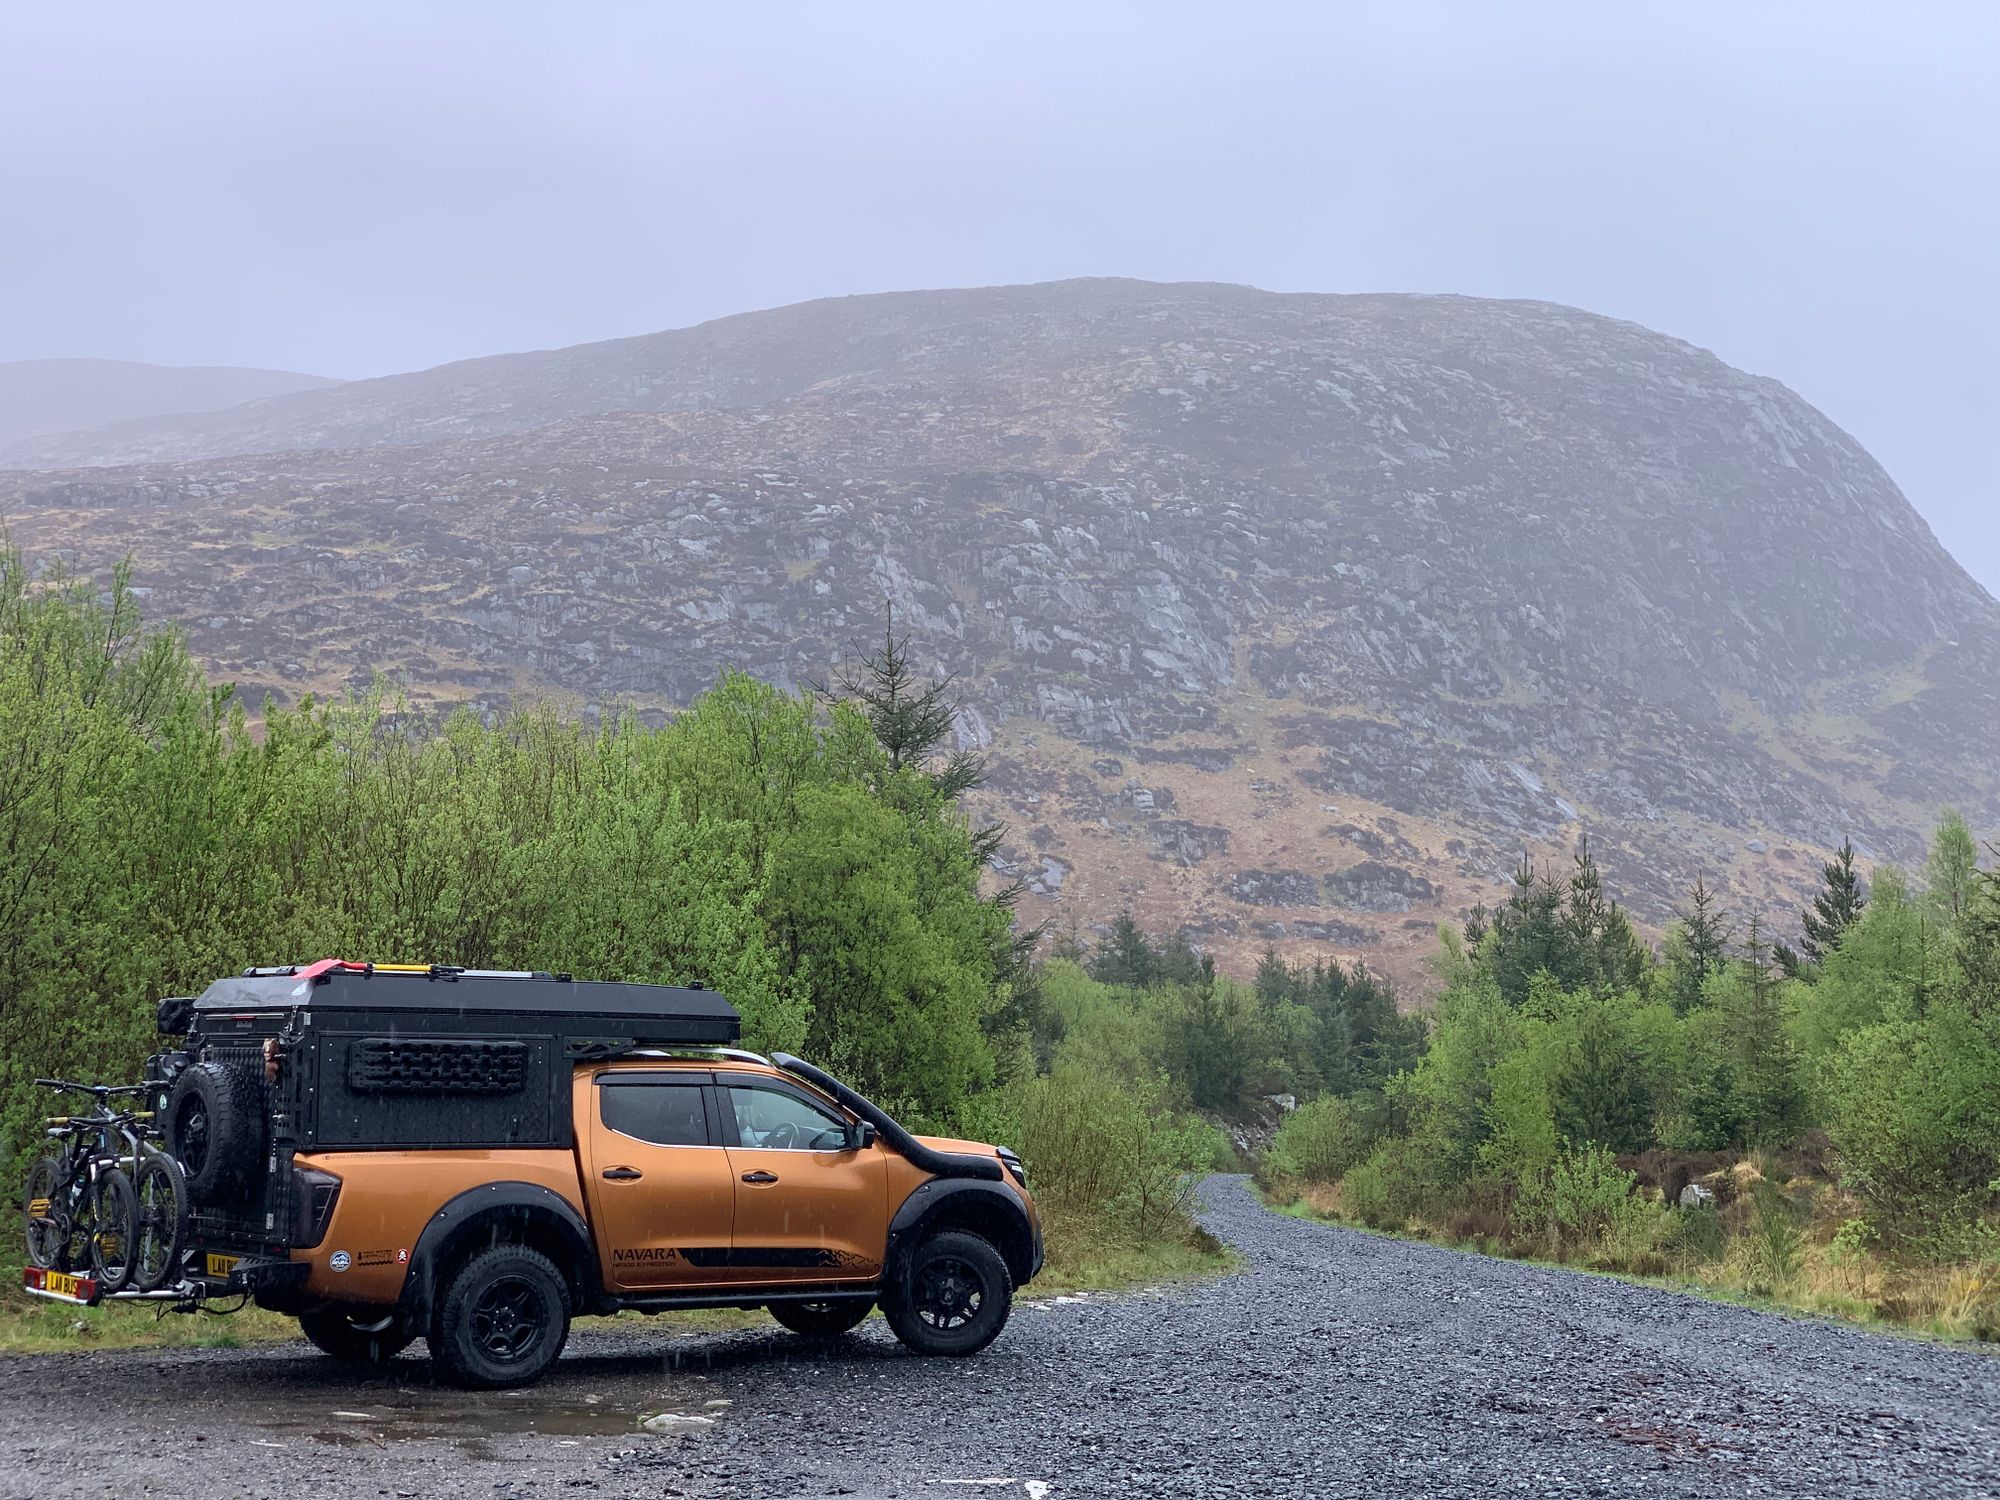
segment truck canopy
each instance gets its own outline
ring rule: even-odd
[[[721,993],[707,989],[623,982],[577,981],[568,975],[536,971],[482,971],[440,966],[390,966],[323,960],[310,965],[251,969],[216,981],[191,1002],[163,1001],[163,1031],[166,1006],[187,1005],[186,1019],[208,1034],[226,1030],[227,1019],[260,1020],[282,1011],[305,1027],[333,1023],[396,1035],[415,1031],[460,1033],[502,1030],[512,1035],[538,1034],[560,1040],[570,1052],[648,1045],[726,1045],[740,1039],[740,1015]]]

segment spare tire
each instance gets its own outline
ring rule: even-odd
[[[209,1060],[186,1068],[176,1080],[168,1101],[165,1125],[169,1149],[185,1171],[190,1197],[199,1204],[223,1204],[240,1197],[263,1164],[266,1140],[263,1084],[247,1068]]]

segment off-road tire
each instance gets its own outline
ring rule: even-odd
[[[189,1215],[189,1193],[186,1175],[176,1159],[162,1152],[149,1151],[142,1157],[134,1184],[138,1205],[138,1241],[134,1253],[134,1283],[138,1291],[151,1292],[179,1279],[182,1255],[187,1242]]]
[[[350,1313],[337,1310],[316,1310],[299,1314],[299,1321],[305,1337],[320,1350],[343,1364],[368,1367],[378,1366],[393,1358],[413,1341],[415,1335],[404,1330],[401,1320],[393,1313]]]
[[[823,1301],[785,1301],[768,1304],[767,1309],[776,1321],[790,1331],[808,1338],[829,1338],[844,1334],[859,1326],[876,1306],[873,1297],[831,1297]]]
[[[93,1199],[92,1226],[88,1241],[90,1265],[102,1293],[108,1294],[124,1291],[132,1283],[137,1263],[137,1198],[130,1179],[122,1169],[108,1168],[99,1175],[91,1189]]]
[[[168,1097],[166,1126],[169,1149],[184,1168],[192,1201],[213,1205],[226,1204],[240,1197],[264,1164],[266,1133],[264,1084],[246,1068],[211,1060],[184,1069]]]
[[[68,1225],[60,1204],[54,1201],[63,1176],[63,1164],[54,1158],[45,1156],[36,1160],[29,1173],[22,1204],[27,1256],[30,1264],[43,1270],[68,1270]],[[45,1203],[46,1212],[38,1214],[33,1210]]]
[[[1001,1253],[986,1239],[967,1231],[947,1230],[928,1237],[904,1255],[881,1305],[895,1337],[914,1352],[926,1355],[967,1356],[987,1348],[1004,1326],[1010,1312],[1013,1286],[1011,1274]]]
[[[526,1246],[502,1244],[479,1253],[459,1269],[441,1295],[429,1347],[441,1380],[469,1390],[522,1387],[537,1381],[560,1354],[567,1337],[571,1314],[570,1295],[563,1277],[547,1256]]]

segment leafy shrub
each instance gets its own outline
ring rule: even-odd
[[[1948,1259],[1960,1251],[1948,1231],[1974,1223],[1978,1208],[1991,1198],[1990,1182],[2000,1169],[2000,1009],[1954,998],[1937,999],[1923,1015],[1861,1028],[1844,1037],[1825,1068],[1823,1089],[1829,1110],[1828,1125],[1848,1186],[1861,1194],[1886,1237],[1929,1259]]]
[[[1847,1218],[1836,1230],[1826,1252],[1826,1260],[1836,1267],[1847,1269],[1855,1275],[1858,1293],[1865,1299],[1868,1295],[1868,1274],[1872,1261],[1872,1248],[1880,1236],[1874,1226],[1863,1218]]]
[[[1402,1229],[1424,1210],[1428,1200],[1427,1187],[1431,1176],[1416,1144],[1406,1139],[1393,1138],[1382,1141],[1344,1176],[1341,1187],[1341,1202],[1345,1214],[1371,1227],[1381,1229]]]
[[[1019,1146],[1038,1200],[1053,1218],[1069,1218],[1122,1229],[1143,1237],[1183,1229],[1197,1176],[1216,1165],[1218,1133],[1203,1122],[1178,1119],[1145,1089],[1107,1086],[1105,1080],[1074,1063],[1060,1062],[1050,1074],[1019,1085],[1016,1104]]]
[[[1625,1212],[1637,1176],[1618,1167],[1614,1153],[1595,1145],[1563,1150],[1549,1169],[1524,1177],[1514,1207],[1514,1223],[1523,1234],[1544,1239],[1560,1251],[1578,1250],[1602,1242]]]
[[[1365,1131],[1349,1101],[1336,1097],[1327,1097],[1305,1103],[1285,1118],[1270,1148],[1271,1161],[1276,1170],[1307,1183],[1322,1184],[1338,1181],[1360,1160],[1368,1145]]]
[[[1674,1235],[1677,1227],[1671,1210],[1635,1194],[1626,1198],[1614,1211],[1610,1224],[1588,1253],[1588,1264],[1601,1269],[1641,1275],[1661,1275],[1671,1269]]]

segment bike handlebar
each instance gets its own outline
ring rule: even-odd
[[[148,1085],[109,1086],[105,1085],[93,1085],[53,1078],[35,1078],[34,1084],[62,1091],[73,1091],[87,1093],[101,1099],[117,1095],[146,1093]]]

